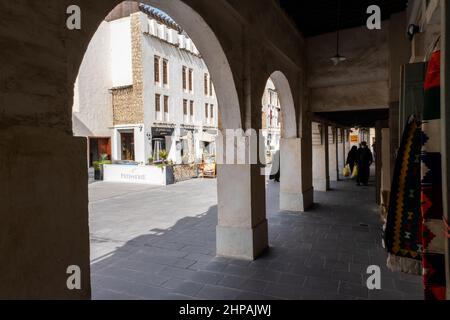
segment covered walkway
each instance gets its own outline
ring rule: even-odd
[[[386,205],[391,186],[402,131],[410,113],[421,114],[424,91],[425,66],[432,52],[441,49],[441,86],[431,88],[442,93],[441,114],[432,120],[442,139],[433,146],[433,154],[442,154],[442,168],[432,171],[442,175],[442,207],[433,221],[442,230],[449,219],[450,167],[449,96],[450,8],[446,0],[379,0],[381,17],[367,15],[369,1],[342,1],[342,25],[336,27],[334,21],[340,10],[328,0],[304,1],[304,9],[291,7],[297,1],[171,0],[141,0],[143,4],[157,7],[179,23],[195,44],[209,70],[217,100],[220,135],[217,145],[217,188],[211,189],[217,198],[200,211],[193,211],[181,195],[155,193],[166,201],[148,195],[142,208],[155,209],[160,202],[159,214],[164,214],[171,205],[182,206],[191,214],[178,217],[169,226],[148,226],[143,233],[139,221],[132,222],[133,230],[117,240],[118,250],[90,265],[90,234],[96,234],[89,209],[86,137],[75,137],[72,117],[75,83],[85,54],[101,23],[123,0],[74,1],[48,0],[44,6],[38,1],[1,1],[0,55],[0,81],[0,299],[182,298],[227,299],[254,298],[319,299],[422,299],[420,278],[386,271],[386,253],[381,247],[381,229],[377,202]],[[149,139],[154,135],[144,123],[144,108],[161,113],[161,94],[146,89],[145,81],[155,82],[138,66],[155,61],[138,49],[151,28],[141,13],[133,13],[127,26],[126,37],[131,39],[128,55],[126,84],[127,104],[136,136]],[[259,132],[262,127],[262,99],[269,77],[279,92],[281,119],[280,156],[281,186],[269,184],[267,198],[264,178],[261,174],[262,158]],[[350,181],[336,182],[352,141],[350,129],[354,126],[375,128],[377,179],[367,188],[358,188]],[[438,297],[443,298],[445,272],[447,299],[450,295],[450,242],[438,228],[434,242],[425,246],[439,256]],[[118,226],[140,215],[141,211],[131,211],[131,198],[121,197],[112,200],[103,222]],[[374,264],[382,269],[382,290],[368,292],[365,285],[367,267]],[[171,96],[163,111],[180,107]],[[132,212],[129,218],[111,213],[121,208]],[[373,17],[381,23],[381,29],[368,28]],[[118,87],[111,83],[104,98],[113,99],[110,90]],[[169,39],[163,24],[158,34]],[[193,91],[182,89],[192,102]],[[123,119],[119,116],[114,126],[121,127]],[[106,239],[100,235],[96,240],[99,246]],[[187,76],[182,68],[177,77]],[[249,260],[245,262],[232,259],[237,257]]]
[[[368,187],[357,188],[351,180],[332,183],[332,192],[316,192],[317,205],[308,213],[297,214],[286,212],[279,213],[277,208],[279,191],[278,184],[269,181],[267,191],[270,249],[254,262],[215,257],[215,228],[217,224],[217,207],[213,206],[201,216],[181,218],[172,228],[155,230],[130,240],[108,257],[92,264],[92,285],[93,299],[334,299],[423,299],[420,277],[391,272],[386,269],[386,253],[381,247],[381,226],[379,222],[378,208],[374,201],[374,182]],[[369,265],[379,265],[382,271],[382,290],[369,291],[366,286],[366,270]],[[201,180],[182,183],[175,188],[194,188],[198,190],[215,188],[215,184]],[[159,191],[147,194],[163,200],[163,194]],[[129,195],[115,200],[124,203]],[[167,197],[172,197],[170,188],[165,191]],[[90,212],[94,218],[97,212]],[[182,198],[182,192],[178,189],[178,193]],[[145,201],[152,202],[151,197]],[[179,206],[179,202],[172,205]]]

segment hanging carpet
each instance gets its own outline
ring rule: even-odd
[[[432,54],[428,67],[425,84],[425,99],[424,120],[422,126],[423,135],[422,140],[422,169],[421,167],[422,178],[421,182],[422,220],[423,270],[424,274],[423,278],[425,289],[425,300],[445,300],[446,283],[445,264],[445,226],[443,218],[442,183],[441,144],[441,116],[440,83],[440,51],[437,51]]]
[[[414,274],[421,274],[421,255],[422,251],[421,228],[420,176],[421,137],[421,122],[412,116],[409,120],[404,131],[398,152],[392,184],[387,219],[385,229],[385,246],[389,254],[388,262],[388,266],[391,270],[396,271]]]

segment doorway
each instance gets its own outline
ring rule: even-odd
[[[102,159],[102,157],[104,158],[111,159],[111,138],[108,137],[104,138],[93,137],[89,138],[89,167],[93,167],[93,163]]]
[[[120,132],[121,150],[121,160],[130,161],[135,161],[135,152],[134,143],[135,145],[134,138],[134,132],[130,132],[126,131],[128,132]]]

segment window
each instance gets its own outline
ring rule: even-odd
[[[190,122],[193,123],[194,121],[194,101],[190,101]]]
[[[211,78],[209,78],[209,84],[210,88],[209,92],[210,96],[213,96],[213,84]]]
[[[135,161],[134,148],[134,133],[132,132],[120,132],[121,146],[121,160]]]
[[[186,123],[188,122],[188,102],[185,98],[183,101],[183,122]]]
[[[168,96],[164,96],[164,121],[167,122],[169,121],[169,98]]]
[[[209,105],[207,102],[205,105],[205,123],[207,123],[208,125],[209,121]]]
[[[191,69],[189,69],[189,91],[192,92],[193,90],[193,70]]]
[[[182,71],[182,82],[183,90],[187,90],[187,81],[186,77],[187,69],[185,66],[183,66]]]
[[[204,92],[205,96],[207,96],[209,91],[208,88],[209,82],[208,75],[206,72],[204,75]]]
[[[163,63],[163,83],[164,85],[168,85],[168,60],[165,60],[164,58]]]
[[[210,123],[213,124],[214,124],[214,105],[211,104],[210,107]]]
[[[156,56],[154,58],[154,77],[155,83],[159,84],[160,82],[160,57]]]
[[[155,119],[158,121],[162,121],[161,104],[161,96],[158,94],[156,94],[155,97]]]

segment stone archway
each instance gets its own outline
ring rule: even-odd
[[[138,2],[155,7],[165,12],[175,20],[183,28],[193,41],[201,54],[210,72],[214,84],[219,106],[219,111],[221,120],[222,128],[227,129],[238,129],[242,127],[242,124],[239,99],[232,71],[228,59],[218,38],[214,32],[202,16],[182,0],[144,0]],[[115,6],[106,9],[104,13],[103,18],[107,16],[108,14]],[[75,61],[77,71],[82,62]],[[115,1],[115,5],[119,5],[122,1]],[[92,33],[88,40],[88,44],[93,35]],[[83,48],[87,47],[86,43]],[[83,54],[77,56],[83,56]]]
[[[217,97],[221,122],[220,129],[237,129],[241,127],[241,114],[239,108],[239,100],[232,72],[226,55],[219,41],[214,32],[197,12],[180,0],[157,1],[149,0],[143,2],[163,11],[177,22],[189,36],[197,48],[208,68],[209,73],[214,83],[214,90]],[[219,223],[226,224],[233,212],[238,214],[243,213],[238,209],[228,204],[228,197],[232,195],[235,196],[236,185],[235,181],[228,179],[230,171],[232,173],[236,171],[235,166],[228,166],[226,169],[218,170],[218,181]],[[230,246],[226,235],[217,237],[218,252],[224,255],[239,255],[228,248]],[[222,203],[227,203],[227,206],[219,205]],[[244,257],[249,254],[243,253]],[[245,198],[245,193],[241,195]],[[223,228],[217,230],[223,230]]]
[[[21,118],[12,111],[0,120],[9,126],[10,130],[2,130],[0,163],[2,179],[1,188],[8,191],[2,194],[3,203],[9,209],[8,214],[1,217],[1,233],[8,236],[0,246],[4,263],[1,268],[0,282],[2,286],[1,298],[29,298],[88,299],[90,295],[88,196],[86,161],[86,139],[72,136],[71,110],[73,99],[73,88],[83,56],[96,28],[118,1],[101,1],[81,4],[83,15],[82,31],[63,31],[62,23],[65,11],[58,11],[63,5],[49,6],[58,18],[53,21],[33,19],[33,25],[44,26],[52,30],[39,40],[38,47],[31,38],[17,46],[28,29],[19,29],[16,38],[7,38],[5,44],[11,52],[16,48],[35,48],[33,55],[17,55],[12,64],[30,59],[28,69],[37,85],[26,87],[22,85],[10,100],[12,105],[24,106]],[[167,12],[180,22],[192,36],[210,69],[221,111],[222,128],[241,128],[241,118],[238,96],[232,71],[220,42],[203,18],[181,0],[145,1]],[[81,290],[67,290],[68,266],[77,265],[81,271]],[[234,186],[225,181],[221,185],[222,194],[233,193]],[[20,50],[25,52],[34,50]]]
[[[279,162],[280,168],[280,181],[279,210],[284,211],[301,212],[305,211],[312,205],[313,199],[313,189],[307,188],[307,184],[304,180],[306,175],[302,174],[302,167],[305,168],[303,164],[302,153],[305,149],[301,138],[299,135],[297,116],[296,110],[301,108],[296,108],[296,103],[294,99],[290,82],[286,76],[282,71],[275,71],[270,76],[278,93],[281,109],[282,118],[280,148],[280,158]]]
[[[296,116],[294,99],[292,94],[291,87],[287,78],[281,71],[274,71],[270,76],[277,90],[280,101],[282,117],[282,138],[287,139],[297,138],[297,118]]]

